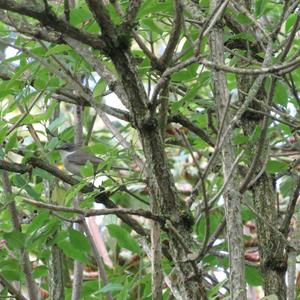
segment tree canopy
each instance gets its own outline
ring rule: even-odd
[[[0,185],[1,200],[0,221],[0,297],[12,296],[18,299],[156,299],[296,299],[298,286],[297,257],[299,250],[299,147],[300,25],[299,1],[237,0],[42,0],[0,0],[0,170],[2,177]],[[103,159],[96,171],[90,160],[80,168],[80,176],[70,174],[64,166],[58,148],[64,143],[73,143],[90,153]]]

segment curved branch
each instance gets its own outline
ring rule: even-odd
[[[150,212],[142,209],[132,209],[120,208],[88,209],[84,209],[68,207],[55,205],[34,200],[25,198],[22,200],[27,203],[35,206],[40,208],[44,208],[49,210],[54,211],[79,214],[86,217],[115,214],[118,215],[134,215],[139,216],[159,222],[163,224],[165,223],[165,220],[161,217]]]
[[[173,53],[176,47],[180,37],[180,31],[182,23],[183,13],[183,8],[180,1],[179,0],[175,0],[174,3],[174,12],[175,16],[173,20],[174,24],[171,31],[168,43],[165,50],[163,54],[160,58],[158,62],[166,67],[172,59]]]
[[[92,34],[83,31],[71,25],[64,20],[58,17],[50,10],[46,10],[40,6],[34,6],[27,3],[21,4],[11,0],[0,0],[0,9],[2,9],[14,12],[24,16],[32,17],[40,22],[42,26],[48,26],[54,29],[58,32],[62,34],[66,34],[75,39],[91,46],[94,48],[105,52],[107,47],[105,41],[97,35]]]
[[[169,122],[173,122],[178,123],[185,127],[191,131],[198,136],[209,145],[213,147],[215,147],[215,142],[211,140],[210,136],[201,128],[196,126],[191,122],[190,123],[189,119],[179,114],[175,114],[169,118]]]
[[[116,36],[117,38],[115,27],[107,10],[102,0],[86,0],[90,10],[93,14],[95,18],[95,19],[105,35],[109,36],[111,40],[115,40]]]
[[[142,5],[142,0],[130,0],[128,6],[126,13],[124,17],[125,19],[124,23],[121,25],[126,29],[124,30],[130,31],[134,28],[135,24],[135,22],[141,3]]]

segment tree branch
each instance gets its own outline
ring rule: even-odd
[[[72,207],[68,207],[55,205],[42,202],[25,198],[22,200],[27,203],[35,206],[40,208],[49,209],[47,210],[62,212],[79,214],[85,217],[116,214],[119,215],[123,214],[139,216],[156,221],[162,224],[165,224],[165,219],[148,211],[141,209],[130,209],[120,208],[98,209],[86,209],[88,210]]]
[[[2,9],[18,13],[18,14],[31,17],[39,21],[42,26],[48,26],[54,29],[59,33],[66,34],[75,39],[91,46],[95,49],[105,52],[107,47],[105,42],[98,36],[83,31],[77,28],[72,26],[64,20],[58,17],[50,10],[46,10],[40,6],[35,6],[27,4],[20,4],[14,1],[10,0],[0,0],[0,9]]]
[[[14,296],[15,299],[20,300],[29,300],[26,297],[21,294],[19,290],[15,288],[11,282],[5,279],[1,273],[0,276],[0,283],[7,288],[9,293]]]
[[[211,140],[210,136],[201,128],[196,126],[187,118],[179,114],[177,114],[170,116],[169,121],[169,122],[173,122],[178,123],[185,127],[198,136],[209,145],[213,147],[215,147],[215,142]]]
[[[169,64],[172,59],[173,55],[173,53],[176,47],[180,37],[180,31],[182,23],[183,13],[183,7],[180,0],[175,0],[173,1],[174,9],[174,13],[175,17],[174,17],[172,30],[171,30],[168,43],[163,54],[159,59],[159,63],[163,65],[165,69]]]
[[[124,19],[125,19],[122,25],[126,31],[130,32],[135,26],[135,22],[141,3],[142,5],[142,0],[130,0],[128,4],[128,6],[125,16],[124,14]]]

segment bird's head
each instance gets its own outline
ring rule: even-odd
[[[65,143],[57,147],[56,148],[56,149],[62,151],[71,152],[75,151],[77,147],[74,144],[70,143]]]

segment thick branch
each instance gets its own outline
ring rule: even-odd
[[[0,9],[2,9],[18,13],[18,14],[31,17],[37,20],[44,26],[48,26],[54,29],[59,33],[66,34],[75,39],[91,46],[94,48],[105,52],[106,48],[106,44],[99,36],[88,33],[81,30],[77,28],[72,26],[64,20],[58,17],[50,10],[45,10],[43,7],[30,5],[28,3],[20,4],[14,1],[10,0],[0,0]]]
[[[140,0],[130,0],[128,6],[126,13],[124,17],[125,19],[124,23],[122,25],[124,26],[125,30],[130,31],[134,28],[135,24],[136,17],[138,13],[140,6],[142,3],[142,1]]]
[[[86,0],[87,3],[90,9],[94,15],[97,22],[101,29],[103,34],[109,36],[111,40],[115,40],[116,36],[116,32],[115,27],[102,0]]]

